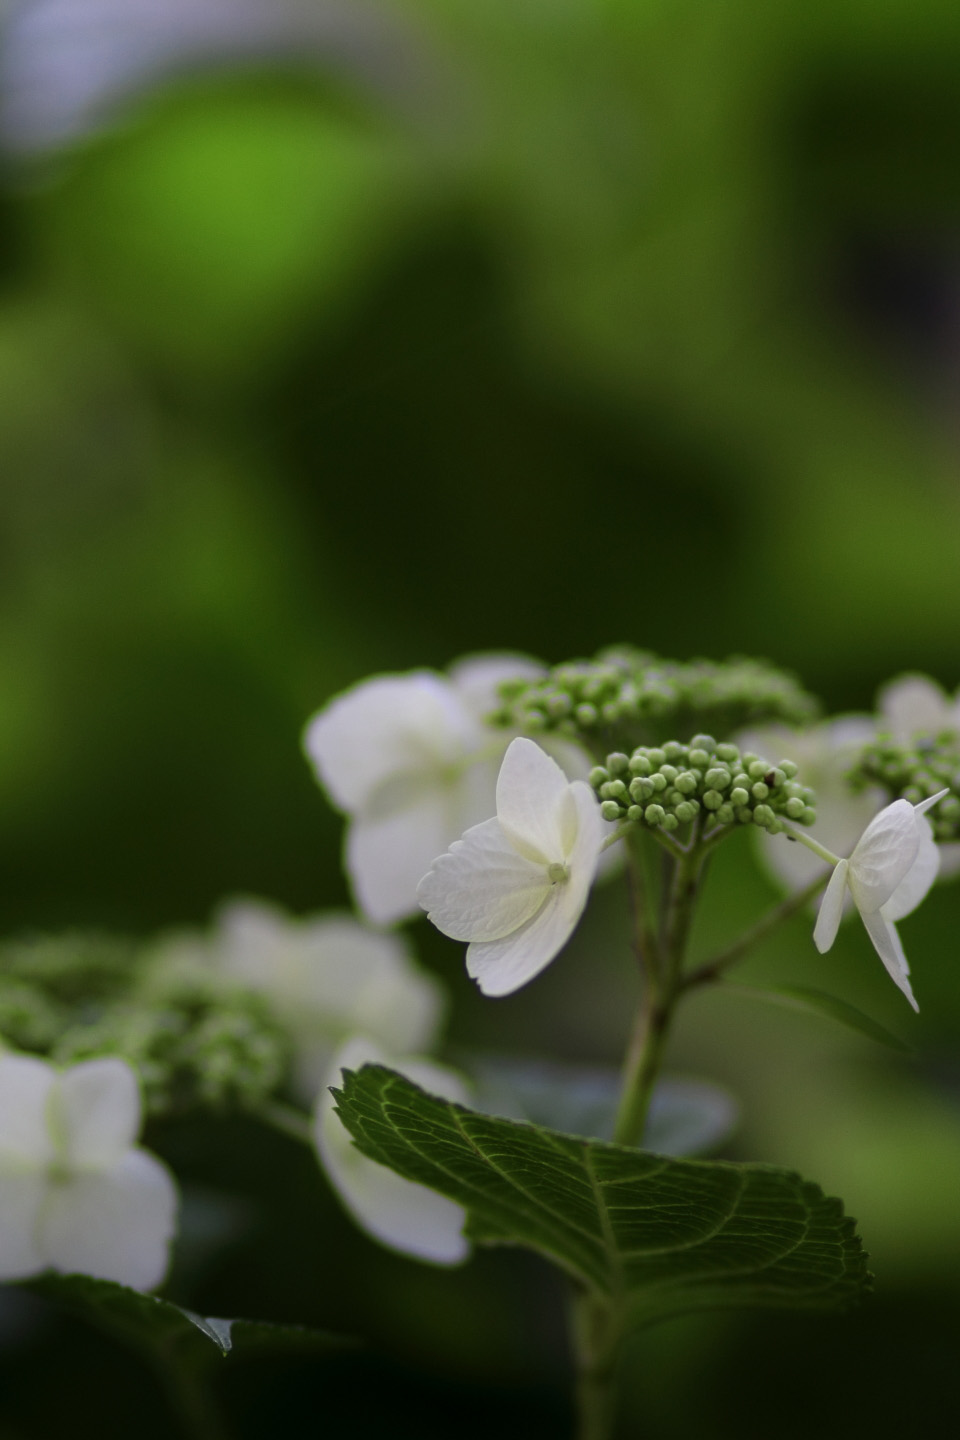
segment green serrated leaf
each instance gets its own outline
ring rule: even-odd
[[[352,1339],[302,1327],[202,1316],[156,1296],[143,1293],[117,1283],[82,1275],[61,1275],[49,1273],[22,1285],[24,1289],[52,1302],[158,1358],[171,1359],[189,1367],[199,1367],[238,1351],[325,1351],[354,1345]]]
[[[478,1243],[523,1245],[539,1251],[604,1300],[622,1306],[635,1325],[694,1310],[722,1306],[839,1309],[858,1301],[869,1284],[865,1253],[841,1203],[794,1173],[765,1165],[671,1159],[622,1146],[580,1138],[475,1112],[428,1094],[384,1066],[366,1066],[358,1073],[344,1072],[343,1090],[336,1092],[340,1116],[362,1152],[410,1180],[425,1184],[463,1205],[468,1211],[467,1234]]]
[[[804,987],[781,987],[763,988],[729,984],[727,989],[743,995],[794,1009],[825,1016],[877,1042],[902,1053],[911,1053],[911,1047],[899,1037],[849,1003],[819,989]]]

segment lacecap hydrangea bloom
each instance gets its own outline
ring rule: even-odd
[[[350,1036],[360,1032],[392,1053],[426,1053],[435,1045],[446,1014],[446,998],[440,982],[418,966],[401,936],[373,930],[345,912],[332,912],[296,919],[264,900],[237,899],[220,906],[211,936],[182,937],[169,943],[157,956],[158,964],[212,969],[226,981],[263,994],[295,1045],[293,1087],[304,1102],[311,1106],[327,1074],[334,1051]]]
[[[0,1055],[0,1280],[24,1279],[50,1269],[63,1273],[80,1272],[148,1291],[163,1281],[176,1222],[177,1190],[170,1173],[159,1160],[135,1144],[142,1123],[138,1081],[130,1066],[118,1058],[93,1059],[62,1071],[37,1058],[9,1053]]]
[[[347,1041],[335,1055],[317,1101],[313,1124],[314,1139],[321,1165],[346,1210],[362,1229],[386,1246],[424,1261],[445,1265],[457,1264],[468,1256],[470,1247],[463,1234],[464,1208],[427,1187],[405,1179],[361,1154],[337,1115],[331,1087],[339,1087],[344,1069],[353,1071],[368,1063],[388,1065],[432,1094],[466,1105],[471,1100],[463,1079],[457,1073],[422,1056],[390,1055],[368,1037],[356,1035]]]
[[[451,938],[468,941],[467,970],[485,994],[499,997],[515,991],[536,976],[566,944],[585,907],[609,827],[603,820],[594,791],[584,781],[569,782],[560,767],[534,742],[519,737],[511,742],[503,759],[496,787],[496,816],[467,830],[434,864],[419,885],[419,900],[434,925]]]
[[[874,946],[889,974],[916,1011],[918,1007],[909,980],[909,968],[895,925],[922,902],[936,878],[941,858],[924,813],[948,793],[946,789],[915,806],[901,798],[881,810],[867,827],[849,858],[838,860],[822,900],[813,938],[821,953],[828,951],[834,943],[841,919],[844,899],[849,890]]]
[[[416,913],[418,884],[434,858],[466,829],[491,814],[498,766],[512,735],[483,723],[498,702],[497,687],[508,679],[535,679],[544,668],[524,656],[485,655],[463,659],[443,675],[428,670],[369,678],[331,701],[309,722],[304,735],[304,749],[330,799],[349,819],[345,843],[345,865],[359,906],[372,922],[387,925]],[[591,765],[588,756],[570,741],[555,740],[550,747],[571,776],[585,778]]]

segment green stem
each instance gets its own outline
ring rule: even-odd
[[[579,1292],[574,1297],[571,1314],[571,1326],[576,1362],[576,1396],[578,1419],[577,1440],[609,1440],[614,1422],[616,1395],[616,1373],[623,1328],[619,1308],[606,1299],[591,1292]]]
[[[820,874],[805,887],[792,895],[770,910],[737,940],[713,958],[697,967],[684,976],[680,982],[680,990],[687,990],[716,980],[739,959],[744,953],[784,920],[809,903],[823,889],[829,878],[829,874]]]
[[[263,1101],[250,1108],[250,1113],[280,1132],[312,1148],[314,1144],[313,1133],[309,1117],[292,1107],[277,1101]]]
[[[803,831],[784,822],[784,831],[795,840],[803,844],[820,858],[832,866],[839,864],[840,858]]]

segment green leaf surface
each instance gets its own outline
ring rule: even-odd
[[[351,1346],[355,1341],[309,1328],[235,1319],[200,1316],[171,1302],[110,1281],[83,1275],[59,1275],[50,1273],[24,1284],[20,1287],[50,1301],[160,1359],[200,1368],[221,1357],[258,1352],[321,1352]]]
[[[729,984],[728,989],[743,995],[829,1018],[879,1043],[902,1053],[911,1053],[911,1047],[879,1023],[849,1003],[819,989],[804,987],[783,987],[763,988]]]
[[[766,1165],[673,1159],[477,1113],[429,1094],[383,1066],[365,1066],[359,1073],[345,1072],[337,1109],[361,1152],[410,1180],[430,1186],[465,1206],[468,1213],[466,1234],[477,1243],[522,1245],[542,1253],[603,1299],[622,1308],[634,1325],[706,1307],[737,1306],[827,1310],[844,1308],[858,1300],[870,1284],[864,1254],[852,1220],[844,1215],[842,1205],[796,1174]]]

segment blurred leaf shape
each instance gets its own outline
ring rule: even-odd
[[[735,985],[725,987],[746,996],[817,1015],[825,1016],[889,1048],[911,1054],[911,1047],[898,1036],[848,1002],[815,988],[805,987],[785,987],[765,988]]]
[[[385,1067],[366,1066],[358,1073],[345,1073],[343,1090],[336,1093],[339,1113],[362,1153],[411,1180],[431,1186],[468,1208],[467,1236],[478,1243],[522,1245],[543,1254],[606,1303],[621,1306],[633,1326],[696,1310],[733,1306],[837,1311],[858,1301],[870,1285],[865,1256],[852,1219],[844,1215],[842,1204],[794,1173],[767,1165],[677,1160],[484,1115],[431,1096]]]

